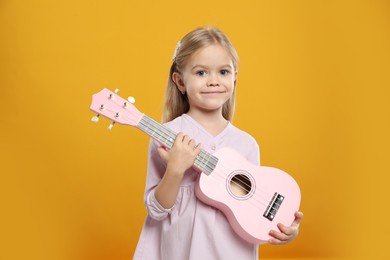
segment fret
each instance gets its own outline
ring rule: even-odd
[[[204,169],[206,166],[205,158],[206,157],[202,156],[203,150],[202,150],[197,157],[195,162],[194,164],[200,169]]]
[[[200,152],[197,158],[196,157],[195,165],[201,169],[203,170],[201,171],[208,175],[214,170],[217,164],[218,160],[216,157],[204,150],[202,150],[201,153]]]

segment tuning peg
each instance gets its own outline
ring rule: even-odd
[[[118,94],[120,90],[119,89],[115,89],[114,93],[117,94]]]
[[[135,103],[135,98],[131,96],[129,96],[128,99],[129,102],[133,104]]]
[[[115,122],[112,122],[108,127],[107,129],[111,131],[113,127],[115,124]]]
[[[91,118],[91,120],[92,122],[97,123],[99,120],[99,114],[96,115]]]

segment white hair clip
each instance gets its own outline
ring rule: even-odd
[[[172,57],[172,62],[174,62],[176,58],[178,52],[181,46],[181,41],[177,41],[179,42],[176,44],[176,47],[174,53]]]

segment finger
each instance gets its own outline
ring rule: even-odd
[[[193,147],[193,154],[196,156],[198,156],[202,149],[202,145],[200,143],[196,145]]]
[[[269,244],[276,245],[282,245],[283,243],[283,242],[277,239],[269,239],[268,242]]]
[[[192,140],[189,140],[188,147],[189,151],[191,151],[191,153],[195,156],[197,156],[200,151],[201,150],[196,148],[198,148],[198,145],[197,145],[195,140],[194,139],[190,139]]]
[[[280,245],[287,244],[289,241],[287,239],[283,240],[276,238],[270,238],[268,241],[269,244],[276,245]]]
[[[291,235],[293,232],[293,228],[286,226],[280,223],[276,226],[279,228],[280,232],[284,233],[282,234]]]
[[[190,143],[191,140],[189,136],[187,135],[183,135],[182,142],[186,144],[189,143]]]
[[[179,132],[176,137],[174,142],[174,146],[175,144],[177,145],[181,143],[182,141],[183,143],[184,134],[181,132]]]
[[[202,145],[203,144],[199,143],[194,147],[194,149],[198,154],[202,149]]]
[[[188,144],[194,148],[196,145],[196,143],[194,139],[190,139],[188,142]]]
[[[288,240],[289,239],[289,235],[284,233],[273,230],[271,230],[269,234],[271,236],[275,239],[282,241]]]
[[[283,241],[278,239],[272,238],[273,239],[269,239],[268,242],[269,244],[276,245],[281,245],[286,244],[289,242],[287,241]]]
[[[301,212],[297,212],[299,211],[295,212],[295,218],[291,226],[299,226],[300,223],[303,217],[303,213]]]

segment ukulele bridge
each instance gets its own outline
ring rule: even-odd
[[[276,214],[282,203],[284,199],[284,196],[276,192],[275,192],[266,210],[263,215],[266,218],[271,221],[275,218]]]

